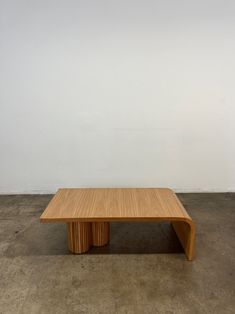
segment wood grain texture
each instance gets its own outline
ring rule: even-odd
[[[93,222],[92,225],[92,244],[95,246],[102,246],[106,245],[109,241],[109,233],[110,227],[108,222]]]
[[[74,253],[82,253],[87,252],[90,248],[92,244],[92,232],[91,223],[77,222],[69,222],[71,223],[67,223],[68,246],[69,250]]]
[[[194,256],[195,238],[195,225],[191,222],[179,221],[175,221],[171,223],[177,235],[178,239],[179,239],[187,257],[189,261],[193,260]]]
[[[64,222],[85,221],[89,222],[100,221],[118,221],[171,220],[191,219],[172,190],[168,189],[146,188],[119,188],[115,189],[109,188],[85,188],[83,189],[59,189],[43,213],[40,218],[41,222]]]

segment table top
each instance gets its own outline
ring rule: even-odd
[[[42,222],[49,222],[96,221],[133,221],[168,220],[183,220],[187,221],[191,219],[173,191],[167,188],[64,188],[58,190],[39,219]]]

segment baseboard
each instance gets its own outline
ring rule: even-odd
[[[211,189],[203,188],[175,188],[169,187],[177,193],[235,193],[235,188],[219,189],[221,188],[209,188]],[[44,190],[34,189],[32,190],[0,190],[0,195],[16,195],[25,194],[32,195],[37,194],[41,195],[54,194],[56,193],[57,189],[52,189]]]

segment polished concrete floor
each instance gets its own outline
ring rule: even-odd
[[[93,248],[88,254],[78,255],[69,254],[66,241],[66,226],[62,224],[39,224],[39,217],[53,195],[30,195],[0,196],[0,314],[23,313],[27,314],[42,313],[48,314],[73,313],[108,313],[164,313],[193,313],[214,314],[235,313],[235,194],[228,193],[224,194],[177,194],[195,222],[197,227],[196,254],[195,262],[187,261],[174,232],[167,223],[111,223],[111,240],[108,246],[101,248]]]

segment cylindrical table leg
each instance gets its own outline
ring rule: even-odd
[[[68,224],[67,222],[68,238],[68,246],[70,251],[74,253],[83,253],[89,250],[92,244],[91,223],[87,222],[69,222]]]
[[[106,245],[109,241],[109,231],[110,227],[108,222],[93,222],[92,225],[92,244],[95,246],[102,246]]]

